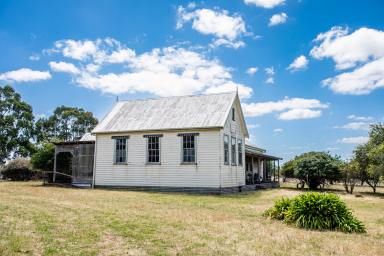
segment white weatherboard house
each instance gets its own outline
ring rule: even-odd
[[[271,172],[267,170],[267,166],[272,167],[270,160],[278,160],[278,158],[265,155],[265,151],[249,145],[245,146],[245,140],[249,135],[237,93],[224,93],[217,94],[123,101],[119,101],[100,123],[95,128],[92,132],[95,138],[92,186],[125,187],[148,189],[206,191],[238,191],[247,184],[259,183],[263,181],[271,181]],[[275,165],[273,170],[277,170]]]

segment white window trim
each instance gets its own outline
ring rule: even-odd
[[[198,139],[199,133],[181,133],[177,135],[180,137],[180,149],[181,147],[180,154],[180,165],[197,165],[197,149]],[[184,162],[184,155],[183,140],[184,136],[190,134],[194,136],[194,150],[195,160],[192,162]]]
[[[127,165],[128,163],[128,142],[129,136],[113,136],[110,138],[112,138],[114,142],[113,145],[113,165]],[[121,139],[124,138],[125,140],[125,152],[126,150],[125,162],[121,162],[121,163],[116,161],[116,143],[117,139]]]
[[[225,134],[224,133],[223,140],[223,148],[224,160],[223,158],[224,162],[224,165],[229,165],[230,163],[230,148],[229,135]],[[228,161],[225,161],[225,154],[226,156],[225,147],[225,138],[227,138],[228,144],[228,150],[227,148],[228,158],[227,156]]]
[[[146,165],[161,165],[161,156],[162,148],[161,137],[162,139],[163,135],[147,135],[149,136],[144,135],[144,136],[146,140],[146,157],[145,155],[146,161]],[[151,137],[158,137],[159,141],[159,161],[157,162],[149,162],[149,144],[149,138]]]

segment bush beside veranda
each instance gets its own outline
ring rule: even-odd
[[[275,202],[275,205],[267,210],[264,214],[268,217],[296,225],[297,227],[315,230],[338,230],[344,232],[350,233],[354,232],[359,233],[365,233],[366,231],[363,223],[354,217],[350,209],[346,205],[337,195],[330,193],[321,193],[311,192],[301,194],[291,199],[283,198]]]

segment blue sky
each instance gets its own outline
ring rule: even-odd
[[[250,140],[270,153],[289,159],[295,155],[310,150],[325,150],[346,158],[350,155],[354,146],[366,140],[368,123],[384,122],[384,28],[384,1],[247,0],[219,1],[42,1],[0,1],[0,84],[11,84],[33,108],[35,115],[49,115],[56,106],[62,105],[82,107],[92,112],[101,119],[113,105],[117,94],[122,99],[222,92],[239,89],[251,136]]]

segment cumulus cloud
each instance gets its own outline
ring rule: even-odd
[[[288,19],[288,15],[287,14],[282,12],[283,13],[275,14],[270,18],[269,23],[268,25],[271,26],[275,26],[281,24],[286,23],[287,19]]]
[[[253,75],[258,71],[258,68],[256,67],[251,67],[249,68],[248,68],[246,72],[247,74],[252,76]]]
[[[319,110],[305,109],[291,109],[293,110],[289,110],[280,114],[279,113],[278,119],[283,120],[290,120],[307,119],[316,118],[321,116],[322,114],[323,113]]]
[[[336,62],[336,68],[340,70],[354,67],[359,63],[364,63],[372,59],[377,59],[384,56],[384,32],[378,30],[366,28],[361,28],[350,34],[348,28],[334,27],[324,33],[320,33],[315,40],[315,42],[320,44],[314,47],[310,52],[311,56],[318,59],[331,58]]]
[[[264,69],[266,76],[267,74],[267,78],[265,82],[265,83],[269,84],[273,84],[274,82],[274,77],[273,77],[275,73],[273,65],[272,67],[268,67]]]
[[[52,70],[73,74],[73,82],[83,87],[112,94],[131,93],[148,93],[160,96],[169,96],[202,93],[215,93],[233,91],[238,90],[240,98],[249,98],[253,92],[251,88],[233,81],[232,76],[232,69],[224,66],[216,58],[210,58],[204,53],[176,46],[161,48],[156,48],[150,51],[139,54],[112,38],[85,41],[95,46],[97,50],[83,54],[79,54],[83,50],[75,49],[76,45],[83,49],[85,42],[71,42],[74,40],[63,40],[56,42],[53,49],[47,50],[52,54],[60,54],[71,59],[77,63],[55,62],[50,63]],[[112,72],[111,66],[118,64],[120,72]],[[68,55],[67,45],[70,45],[71,51],[77,53]]]
[[[283,4],[285,3],[285,0],[244,0],[245,4],[250,5],[256,5],[256,6],[268,9],[270,9]]]
[[[281,128],[277,128],[273,130],[273,132],[278,133],[284,132],[283,131],[283,129]]]
[[[231,16],[228,11],[224,10],[201,9],[193,10],[189,10],[192,8],[185,8],[179,5],[177,13],[177,21],[176,28],[180,29],[187,23],[191,22],[193,29],[203,34],[214,36],[214,39],[210,45],[215,47],[220,46],[224,46],[234,48],[238,48],[246,45],[240,39],[243,35],[247,34],[246,26],[244,21],[240,15],[236,14]]]
[[[350,115],[346,118],[353,120],[360,121],[372,121],[374,118],[370,116],[360,116],[354,115]]]
[[[384,56],[383,58],[370,62],[361,67],[354,70],[350,72],[346,72],[341,74],[334,77],[329,78],[322,81],[323,86],[327,86],[333,91],[340,94],[365,95],[371,93],[373,90],[384,87]]]
[[[322,112],[321,109],[325,109],[329,107],[329,105],[321,102],[316,99],[292,98],[285,97],[283,100],[277,101],[273,101],[257,103],[243,103],[244,114],[249,117],[253,117],[260,116],[273,113],[278,113],[277,118],[281,120],[292,120],[314,118],[321,116]]]
[[[3,73],[0,74],[0,80],[11,82],[31,82],[50,79],[51,77],[50,73],[47,71],[38,71],[32,70],[28,68],[22,68],[20,69]]]
[[[351,122],[341,126],[336,126],[334,127],[340,129],[357,130],[369,130],[370,123],[364,122]]]
[[[349,144],[363,144],[367,142],[368,142],[369,138],[364,136],[359,136],[357,137],[346,137],[342,138],[337,141],[338,143]]]
[[[317,59],[330,58],[335,62],[335,68],[338,70],[355,69],[351,71],[347,71],[322,81],[323,85],[328,87],[333,91],[340,94],[362,95],[371,93],[373,90],[384,87],[384,31],[362,27],[351,34],[348,28],[334,27],[332,29],[324,33],[318,35],[314,42],[318,44],[310,52],[311,56]]]
[[[76,66],[71,63],[63,62],[49,62],[49,65],[52,70],[56,72],[61,72],[75,74],[79,74],[80,72],[80,71]]]
[[[308,60],[304,55],[300,55],[302,56],[297,57],[289,66],[287,69],[292,71],[296,71],[306,69],[308,65]]]

